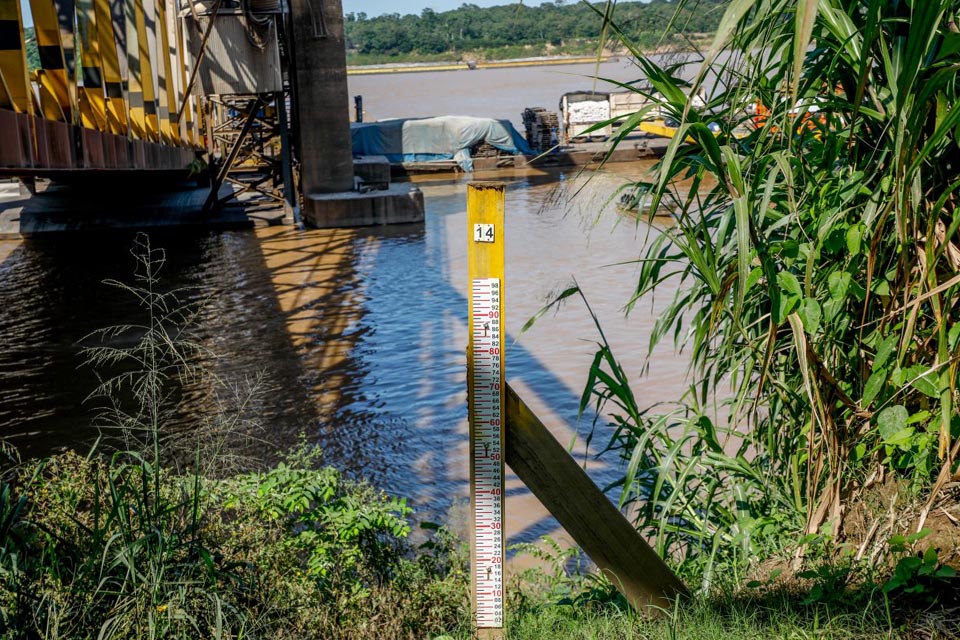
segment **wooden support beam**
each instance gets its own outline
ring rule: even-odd
[[[685,586],[648,544],[626,518],[597,487],[580,466],[507,384],[506,405],[506,463],[518,476],[635,608],[639,611],[654,613],[672,607],[676,599],[687,594]]]
[[[3,79],[3,89],[0,93],[0,107],[31,115],[34,114],[31,84],[29,80],[22,18],[19,0],[0,0],[0,75]]]

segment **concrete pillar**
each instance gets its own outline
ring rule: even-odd
[[[296,73],[296,98],[301,166],[301,186],[305,200],[311,196],[352,190],[354,178],[349,118],[344,29],[341,0],[291,0],[291,21]]]

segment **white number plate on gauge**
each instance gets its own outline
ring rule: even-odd
[[[471,418],[473,427],[474,507],[474,530],[476,555],[474,565],[477,603],[476,623],[479,628],[499,628],[503,626],[504,605],[503,599],[503,497],[502,388],[501,287],[499,279],[473,279],[472,286],[473,316],[473,414]]]

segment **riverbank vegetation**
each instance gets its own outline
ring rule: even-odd
[[[97,422],[105,438],[87,455],[71,452],[20,463],[8,448],[0,479],[0,639],[238,639],[273,638],[378,639],[423,638],[467,640],[472,637],[465,544],[440,525],[421,523],[420,544],[412,543],[413,515],[406,503],[324,465],[320,450],[304,442],[271,467],[236,455],[237,446],[256,441],[257,423],[245,410],[256,388],[227,386],[199,366],[198,347],[190,340],[192,311],[179,305],[178,292],[161,289],[164,254],[140,235],[132,251],[139,269],[133,284],[110,282],[141,301],[143,320],[102,330],[86,339],[88,361],[104,378],[93,397],[104,410]],[[895,577],[872,576],[853,591],[846,588],[847,568],[825,562],[803,581],[779,586],[773,579],[743,587],[737,576],[728,576],[654,620],[631,611],[610,581],[587,572],[578,551],[546,541],[512,548],[510,552],[531,555],[538,564],[508,577],[506,638],[696,638],[733,640],[759,637],[886,638],[947,637],[954,619],[912,606],[936,599],[935,587],[945,576],[935,556],[913,563],[914,539],[898,541],[901,560]],[[184,388],[199,383],[221,389],[220,412],[181,429],[173,428]]]
[[[596,54],[601,40],[602,24],[589,4],[558,1],[534,6],[513,3],[483,8],[468,3],[452,11],[441,12],[425,9],[419,15],[394,13],[370,18],[363,13],[347,13],[345,24],[349,65],[439,61],[492,60],[550,55],[573,55]],[[690,38],[699,41],[714,32],[728,0],[705,0],[696,8],[678,8],[676,3],[665,0],[653,0],[649,2],[623,2],[616,5],[616,20],[631,40],[644,50],[688,48]]]
[[[669,206],[674,221],[640,248],[637,286],[623,296],[630,312],[642,313],[651,295],[670,296],[648,346],[672,340],[692,358],[690,390],[684,397],[652,407],[601,334],[583,398],[583,414],[597,416],[590,439],[623,461],[623,476],[608,489],[697,594],[655,622],[636,617],[603,579],[568,571],[575,556],[540,550],[549,568],[512,581],[508,637],[887,637],[956,638],[960,620],[956,567],[960,561],[960,413],[960,221],[959,110],[960,4],[957,0],[740,0],[730,3],[694,82],[682,80],[679,68],[658,68],[604,9],[592,15],[638,59],[652,91],[641,89],[654,106],[627,118],[621,132],[628,132],[657,107],[681,124],[657,168],[630,187],[646,211]],[[172,296],[157,292],[148,259],[132,292],[145,302],[145,324],[108,330],[90,352],[93,363],[120,365],[121,374],[104,382],[105,424],[128,437],[123,448],[86,457],[70,454],[10,468],[0,491],[0,622],[7,637],[468,637],[467,574],[461,545],[440,530],[419,551],[411,548],[407,505],[319,465],[308,447],[271,469],[216,469],[207,438],[172,456],[162,436],[178,380],[205,374],[192,368]],[[688,97],[704,87],[707,106],[698,108]],[[242,414],[212,423],[242,429]],[[558,302],[591,294],[572,286]],[[678,6],[695,13],[698,2],[686,0]]]
[[[630,186],[644,212],[667,205],[675,221],[641,248],[637,286],[624,297],[630,313],[642,313],[652,295],[670,298],[648,344],[671,340],[692,357],[690,390],[675,402],[650,408],[640,383],[632,383],[602,333],[581,409],[599,415],[591,437],[624,462],[624,476],[610,489],[664,555],[702,592],[710,592],[722,576],[737,576],[740,586],[811,585],[812,594],[840,599],[876,583],[884,597],[918,592],[955,607],[960,541],[958,370],[960,363],[960,164],[960,109],[956,108],[960,62],[959,3],[954,0],[919,2],[839,0],[745,1],[732,3],[721,21],[714,46],[691,72],[655,66],[612,20],[605,27],[635,53],[653,90],[620,85],[645,94],[652,106],[624,120],[623,135],[660,108],[681,125],[655,170]],[[579,295],[588,301],[590,292],[571,287],[558,301]],[[702,90],[708,98],[703,108],[688,97]]]
[[[105,378],[91,398],[103,409],[97,422],[104,439],[86,456],[70,452],[46,459],[5,465],[0,487],[0,638],[133,638],[401,638],[459,628],[466,605],[465,563],[458,542],[437,526],[416,555],[412,554],[410,510],[402,499],[388,496],[360,482],[349,481],[332,467],[320,465],[320,451],[304,444],[271,468],[251,468],[234,450],[256,436],[256,427],[244,410],[251,393],[223,385],[197,364],[199,347],[190,341],[190,311],[179,304],[177,291],[159,290],[164,255],[140,235],[133,252],[138,268],[134,285],[112,282],[142,303],[143,322],[107,328],[88,338],[87,359]],[[187,384],[218,387],[221,413],[204,417],[185,431],[171,428]]]

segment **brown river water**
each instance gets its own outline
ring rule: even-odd
[[[644,405],[676,399],[682,393],[686,361],[667,348],[653,355],[647,376],[641,378],[651,328],[667,298],[662,296],[625,317],[622,309],[634,287],[640,246],[657,229],[618,214],[612,201],[616,188],[650,168],[650,163],[629,163],[581,177],[576,171],[505,171],[417,180],[426,200],[426,222],[420,225],[328,231],[272,227],[254,231],[204,232],[185,230],[152,234],[152,243],[167,250],[163,286],[188,288],[181,297],[196,314],[195,338],[208,352],[203,363],[234,387],[256,381],[257,393],[248,411],[262,423],[254,454],[269,459],[295,443],[300,433],[323,448],[326,461],[391,493],[407,497],[421,519],[461,522],[469,490],[465,358],[467,338],[466,184],[472,178],[507,182],[506,378],[563,443],[570,444],[600,485],[616,478],[619,461],[584,455],[583,439],[591,418],[578,419],[579,399],[596,346],[597,332],[583,304],[574,298],[521,335],[521,328],[551,297],[575,280],[581,285]],[[42,455],[65,446],[86,449],[98,434],[89,426],[95,409],[85,399],[98,382],[79,350],[85,336],[99,328],[140,319],[130,296],[102,284],[105,279],[131,280],[134,266],[129,233],[100,233],[0,243],[0,434],[27,456]],[[556,524],[515,477],[508,476],[507,541],[531,541],[556,530]],[[190,389],[180,420],[185,424],[215,409],[210,389]],[[495,93],[498,86],[490,86],[488,108],[474,94],[460,97],[474,114],[495,114],[507,104],[526,105]],[[362,77],[368,102],[385,102],[402,76]],[[476,72],[443,73],[445,87],[483,77]],[[413,84],[429,74],[411,74],[409,90],[432,105],[427,89]],[[569,86],[549,68],[557,98]],[[531,68],[503,71],[536,77]],[[383,79],[381,98],[370,89]],[[447,90],[430,82],[437,96]]]

